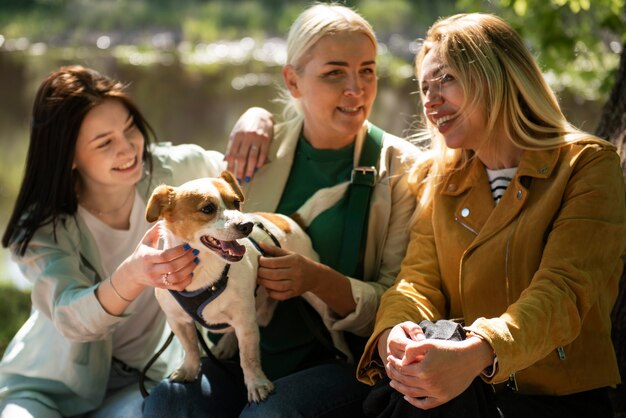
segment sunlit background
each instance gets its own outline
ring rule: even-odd
[[[28,141],[29,114],[36,88],[46,75],[61,65],[82,64],[129,83],[129,91],[155,129],[160,140],[178,143],[195,142],[206,148],[224,151],[229,132],[238,116],[250,106],[263,106],[273,111],[279,109],[273,100],[281,81],[279,75],[285,56],[285,34],[296,15],[309,3],[304,1],[96,0],[0,0],[0,167],[0,229],[4,231],[20,183]],[[624,0],[548,0],[437,0],[360,0],[346,3],[357,8],[373,25],[380,39],[379,74],[379,92],[371,120],[396,135],[405,136],[414,131],[418,106],[412,64],[412,58],[427,27],[438,17],[465,11],[491,11],[509,19],[537,51],[548,81],[558,92],[567,114],[575,124],[591,131],[595,129],[602,105],[606,99],[621,50],[620,13]],[[8,251],[0,249],[0,282],[11,282],[21,287],[27,286],[9,260]]]

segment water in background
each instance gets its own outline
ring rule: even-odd
[[[62,65],[79,64],[91,67],[103,73],[129,83],[129,92],[155,130],[159,140],[181,143],[196,143],[208,149],[225,150],[229,132],[240,114],[250,106],[263,106],[276,113],[280,106],[272,101],[277,96],[277,87],[281,85],[280,67],[284,60],[285,49],[283,40],[271,39],[262,43],[246,38],[239,41],[180,47],[174,51],[141,51],[131,46],[123,46],[115,49],[81,48],[67,48],[48,50],[45,44],[12,43],[0,45],[0,164],[0,229],[3,233],[21,181],[28,140],[28,130],[31,107],[35,92],[40,82],[52,71]],[[405,136],[412,131],[418,106],[411,62],[395,62],[392,70],[383,63],[388,59],[382,59],[379,65],[379,88],[371,119],[377,125],[398,136]],[[566,113],[577,124],[593,131],[599,115],[600,103],[577,103],[569,97],[564,106]],[[0,248],[0,281],[11,280],[21,287],[28,286],[10,260],[7,251]]]

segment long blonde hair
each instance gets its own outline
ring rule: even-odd
[[[417,79],[421,80],[421,65],[426,55],[432,51],[449,66],[462,87],[466,99],[458,113],[464,115],[481,106],[485,109],[486,116],[485,137],[494,143],[482,144],[489,150],[496,150],[502,138],[491,134],[495,131],[503,132],[505,137],[521,149],[530,150],[550,149],[593,137],[571,125],[564,116],[554,93],[547,84],[535,59],[520,37],[510,25],[499,17],[489,14],[474,13],[457,15],[440,19],[430,27],[415,61]],[[426,153],[430,167],[427,177],[419,184],[423,168],[414,170],[410,180],[421,192],[421,204],[425,205],[430,202],[436,185],[444,176],[466,164],[475,154],[470,150],[448,148],[434,125],[425,117],[425,131],[418,135],[430,137],[430,151]]]
[[[292,24],[287,39],[287,53],[286,64],[294,67],[297,72],[308,62],[308,55],[315,44],[324,36],[345,33],[363,33],[370,39],[377,51],[378,46],[376,36],[372,27],[364,18],[355,11],[345,6],[334,3],[317,3],[303,11]],[[284,104],[283,117],[288,126],[295,128],[299,126],[304,117],[298,100],[291,95],[287,89],[282,89],[278,100]]]

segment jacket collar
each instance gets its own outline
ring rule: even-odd
[[[542,179],[549,178],[557,163],[560,151],[558,149],[542,150],[536,151],[524,150],[516,175],[517,178],[525,177],[542,178]],[[454,172],[445,179],[441,191],[442,194],[453,196],[458,195],[464,192],[475,185],[484,170],[484,166],[478,158],[474,157],[465,167]]]
[[[90,231],[83,219],[76,214],[73,218],[76,226],[76,233],[80,234],[79,240],[80,246],[78,249],[81,259],[82,264],[93,271],[96,275],[96,282],[102,281],[106,277],[102,268],[102,264],[99,250],[97,244]]]
[[[534,151],[525,150],[522,156],[522,159],[518,168],[517,176],[521,177],[525,176],[535,178],[545,179],[550,177],[557,163],[560,153],[560,148],[555,149]]]
[[[453,208],[455,220],[478,236],[469,248],[479,245],[506,225],[514,220],[524,206],[528,198],[531,178],[548,178],[555,168],[560,153],[559,149],[536,151],[524,151],[515,176],[508,187],[499,204],[495,206],[492,198],[487,176],[484,166],[478,158],[474,158],[464,167],[454,172],[445,180],[441,189],[441,194],[453,197],[460,196]]]
[[[255,174],[250,183],[242,182],[241,186],[245,197],[244,206],[246,212],[256,212],[261,211],[274,212],[278,206],[292,166],[293,160],[297,145],[301,124],[290,126],[287,124],[280,124],[275,129],[274,139],[271,143],[267,161]]]

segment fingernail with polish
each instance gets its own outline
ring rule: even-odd
[[[245,181],[247,183],[249,183],[251,179],[251,178],[250,176],[246,176]]]
[[[197,264],[199,264],[199,258],[197,257],[194,258],[194,263]]]
[[[191,248],[189,244],[187,242],[185,245],[184,243],[183,249],[185,250],[189,250]]]
[[[193,249],[192,253],[197,256],[199,254],[199,250],[197,249]]]

